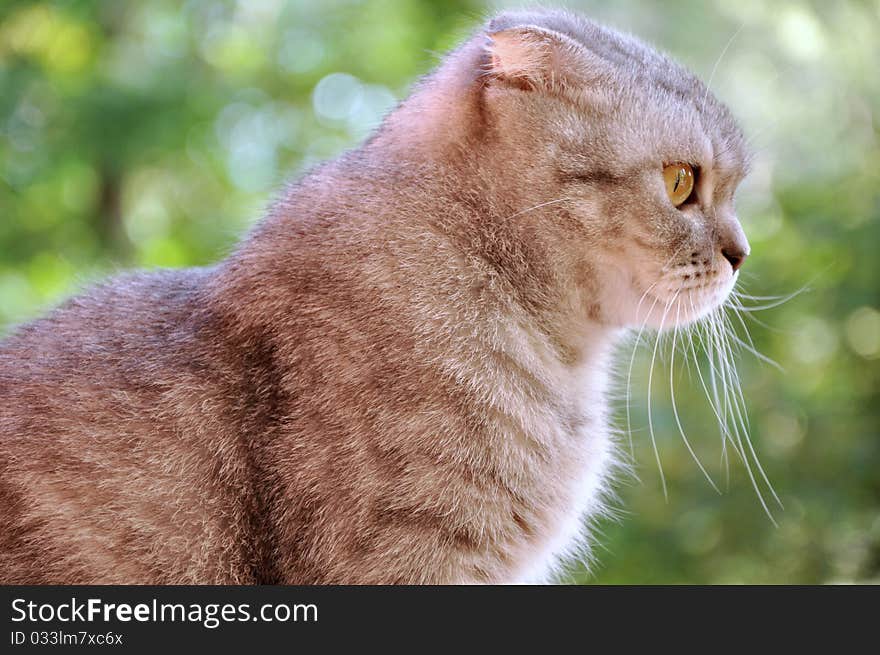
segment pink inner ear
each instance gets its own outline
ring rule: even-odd
[[[528,33],[521,30],[509,30],[490,35],[491,41],[492,69],[495,74],[501,77],[535,79],[539,78],[544,74],[543,68],[546,63],[546,44],[534,35]]]
[[[566,37],[538,28],[525,27],[508,29],[488,35],[490,40],[486,48],[490,53],[491,73],[496,77],[524,89],[531,90],[541,87],[551,88],[561,84],[572,71],[563,61],[566,56],[573,53],[574,49]]]

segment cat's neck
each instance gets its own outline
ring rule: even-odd
[[[618,331],[602,322],[595,308],[599,301],[593,272],[585,260],[564,258],[558,245],[571,225],[551,206],[531,211],[524,217],[514,216],[520,207],[498,193],[474,171],[435,162],[419,165],[401,162],[375,150],[361,150],[312,173],[288,193],[221,269],[222,284],[239,289],[223,296],[241,305],[243,320],[270,323],[284,321],[284,307],[302,306],[303,294],[317,274],[367,282],[393,304],[408,299],[397,309],[414,316],[460,315],[494,324],[511,323],[527,329],[542,358],[550,357],[572,370],[587,364],[613,341]]]

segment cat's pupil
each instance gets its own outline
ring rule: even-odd
[[[695,177],[693,169],[688,163],[676,163],[665,166],[663,170],[663,175],[667,193],[668,196],[673,205],[677,207],[684,203],[690,197],[694,187]]]

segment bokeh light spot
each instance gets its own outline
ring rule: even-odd
[[[855,352],[866,359],[874,359],[880,356],[880,311],[872,307],[863,306],[851,313],[847,319],[845,328],[848,343]]]

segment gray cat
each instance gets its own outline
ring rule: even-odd
[[[628,329],[693,322],[726,300],[749,248],[734,212],[733,195],[747,168],[743,136],[728,112],[693,75],[638,41],[561,10],[502,14],[444,59],[363,146],[313,171],[291,188],[229,258],[210,268],[123,275],[72,300],[0,343],[0,583],[494,583],[547,581],[565,557],[584,552],[589,521],[600,513],[617,460],[609,429],[606,393],[613,345]]]

